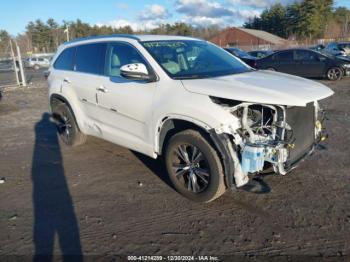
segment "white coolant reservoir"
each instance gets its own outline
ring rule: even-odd
[[[265,150],[263,146],[256,146],[246,145],[243,150],[242,153],[242,162],[241,160],[242,171],[246,173],[252,173],[262,171],[264,166],[265,152]]]

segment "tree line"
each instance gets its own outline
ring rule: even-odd
[[[286,6],[280,4],[276,4],[264,10],[260,16],[249,19],[243,26],[247,28],[263,30],[282,37],[300,40],[307,39],[318,39],[322,38],[333,39],[344,38],[350,36],[350,10],[344,7],[340,7],[334,8],[334,0],[302,0]],[[34,52],[54,52],[60,44],[66,41],[66,35],[64,31],[69,26],[70,39],[99,35],[118,34],[142,34],[146,33],[155,34],[163,34],[192,36],[205,39],[209,39],[220,32],[223,28],[218,26],[200,27],[196,27],[182,22],[171,24],[162,24],[152,30],[134,31],[130,26],[126,26],[117,28],[106,25],[101,26],[88,24],[78,19],[75,21],[63,21],[60,23],[51,18],[46,21],[38,20],[29,22],[24,33],[18,35],[15,38],[23,53]],[[5,30],[0,30],[0,57],[8,56],[9,51],[9,43],[10,35]]]
[[[244,25],[246,28],[262,30],[272,33],[284,38],[305,39],[314,39],[325,38],[329,39],[334,38],[343,38],[349,36],[350,30],[350,10],[345,7],[340,7],[334,8],[334,0],[304,0],[285,6],[278,3],[264,10],[260,16],[249,19]]]
[[[54,52],[58,46],[67,40],[65,30],[68,26],[70,40],[77,38],[100,35],[119,34],[143,34],[147,33],[152,34],[163,34],[176,35],[193,36],[208,39],[217,34],[221,30],[218,26],[214,26],[197,28],[182,22],[171,24],[162,24],[155,28],[150,30],[140,31],[135,31],[129,26],[115,28],[111,26],[103,25],[104,26],[91,25],[78,19],[75,21],[64,21],[60,23],[51,18],[45,22],[39,19],[35,21],[32,21],[27,24],[25,33],[21,34],[16,37],[17,42],[23,52]],[[8,43],[9,34],[3,30],[0,33],[0,53],[5,50]],[[8,37],[1,37],[1,33],[7,36]]]

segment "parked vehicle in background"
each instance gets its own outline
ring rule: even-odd
[[[48,68],[50,65],[50,57],[28,57],[25,61],[25,67],[28,68],[33,68],[34,70],[38,70],[41,68]]]
[[[0,62],[0,72],[2,71],[4,72],[9,71],[13,71],[14,69],[13,65],[13,61],[11,60],[3,60],[1,61]]]
[[[271,70],[299,76],[312,78],[315,77],[325,77],[330,80],[340,80],[344,76],[350,76],[350,62],[336,57],[327,55],[308,49],[290,49],[288,50],[283,50],[261,59],[257,61],[257,68]]]
[[[328,54],[335,56],[350,56],[350,42],[331,42],[333,43],[329,43],[322,51]]]
[[[250,66],[254,68],[256,67],[256,63],[255,63],[258,58],[255,57],[250,55],[246,52],[238,48],[230,47],[228,48],[224,48],[226,51],[239,58],[243,61]]]
[[[95,136],[155,158],[163,156],[169,177],[177,191],[193,201],[208,202],[220,197],[228,188],[251,186],[248,175],[272,171],[278,174],[285,175],[314,150],[316,144],[322,140],[322,116],[318,101],[334,94],[329,88],[321,84],[308,80],[273,72],[255,70],[217,46],[206,41],[188,37],[152,35],[115,35],[76,40],[60,46],[52,64],[48,78],[50,107],[61,139],[68,145],[78,145],[86,142],[86,135]]]
[[[252,51],[248,52],[249,55],[259,59],[262,58],[263,58],[274,53],[274,51],[270,50],[255,50],[257,51]]]
[[[325,49],[325,46],[321,44],[313,46],[308,47],[310,48],[309,49],[320,52]]]

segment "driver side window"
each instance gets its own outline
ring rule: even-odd
[[[147,67],[147,64],[136,49],[132,46],[128,44],[124,43],[110,43],[108,46],[106,56],[105,75],[113,77],[121,77],[120,68],[126,64],[139,63],[144,63]]]

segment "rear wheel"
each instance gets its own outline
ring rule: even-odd
[[[33,66],[34,70],[39,70],[40,68],[40,66],[36,64],[35,66],[34,64],[34,68]]]
[[[226,190],[224,179],[222,164],[217,153],[205,138],[198,132],[194,130],[186,130],[173,135],[167,144],[165,152],[165,161],[169,177],[177,191],[186,197],[194,201],[201,202],[209,202],[221,196]]]
[[[343,72],[341,68],[337,67],[332,67],[334,68],[330,68],[327,72],[327,76],[326,74],[328,80],[335,81],[340,80],[343,76]]]
[[[70,108],[64,103],[60,102],[60,103],[54,105],[53,108],[53,114],[56,121],[57,130],[60,137],[62,141],[66,144],[71,146],[75,146],[83,144],[86,142],[87,136],[80,132],[80,131],[73,115]]]

